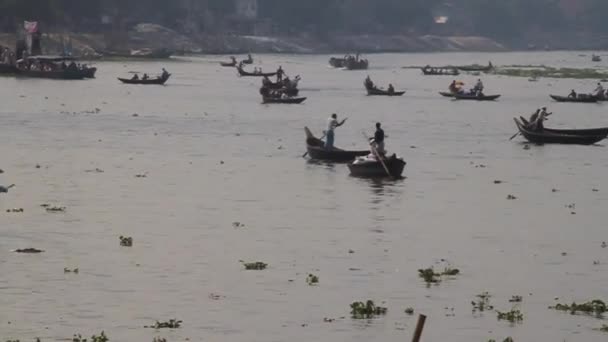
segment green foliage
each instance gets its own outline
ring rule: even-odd
[[[154,325],[148,326],[144,326],[144,328],[164,329],[165,328],[172,329],[176,329],[181,327],[182,320],[172,319],[168,320],[170,321],[162,322],[156,321]]]
[[[601,300],[596,299],[580,304],[574,302],[570,305],[566,304],[557,304],[548,308],[563,311],[567,311],[574,315],[580,312],[586,314],[594,314],[600,318],[604,313],[608,311],[606,304]]]
[[[312,286],[314,285],[317,285],[319,282],[319,277],[313,274],[309,274],[306,280],[307,284]]]
[[[354,302],[350,305],[351,309],[351,316],[355,319],[374,318],[375,316],[384,315],[388,312],[386,307],[376,306],[372,300],[367,300],[365,303],[361,302]]]
[[[479,312],[483,312],[487,310],[492,310],[495,308],[490,304],[490,300],[491,296],[488,292],[483,292],[483,293],[476,295],[476,300],[471,302],[473,308],[472,309],[473,313]]]
[[[524,317],[523,314],[519,309],[512,309],[512,310],[504,312],[498,311],[497,309],[497,316],[498,320],[506,320],[512,323],[518,323],[522,322]]]
[[[246,270],[263,270],[267,268],[268,264],[259,261],[257,262],[253,262],[247,263],[243,262],[243,264]]]

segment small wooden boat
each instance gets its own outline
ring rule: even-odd
[[[345,62],[344,67],[348,70],[363,70],[368,69],[369,65],[369,63],[367,59],[363,59],[357,60],[353,58],[354,59],[347,59]]]
[[[541,131],[535,131],[531,130],[527,127],[526,123],[514,118],[517,127],[521,134],[530,142],[541,144],[549,143],[562,144],[572,144],[589,145],[594,144],[604,139],[608,136],[608,128],[588,129],[551,129],[545,128]]]
[[[434,68],[428,69],[430,68],[421,68],[422,71],[424,75],[441,76],[456,76],[460,74],[460,72],[456,69]]]
[[[66,80],[82,80],[86,78],[82,70],[76,69],[69,69],[49,71],[30,70],[18,68],[18,76],[30,77],[35,78],[59,79]]]
[[[601,57],[597,55],[594,54],[592,57],[592,61],[595,62],[599,62],[601,61]]]
[[[352,176],[374,178],[380,178],[389,177],[381,162],[375,159],[367,157],[359,157],[352,162],[347,164]],[[385,165],[390,173],[390,177],[396,178],[400,178],[406,163],[402,158],[399,158],[394,154],[387,158],[383,159]]]
[[[331,57],[329,61],[330,66],[334,67],[335,68],[343,68],[345,65],[345,59],[343,58],[339,58]]]
[[[486,95],[466,94],[454,94],[454,98],[458,100],[466,100],[487,101],[492,101],[497,99],[502,95],[496,94],[498,95]]]
[[[396,91],[390,92],[387,90],[375,88],[366,88],[368,95],[373,96],[401,96],[406,92],[404,91]]]
[[[343,150],[335,147],[329,150],[324,147],[325,143],[321,140],[315,137],[309,129],[306,127],[304,128],[306,135],[306,144],[309,157],[312,159],[336,162],[348,162],[353,161],[356,157],[370,155],[370,150],[351,151]]]
[[[263,103],[266,104],[299,104],[303,102],[308,98],[305,97],[284,97],[286,98],[280,97],[269,97],[263,96]]]
[[[572,97],[553,95],[549,95],[551,98],[558,102],[566,102],[585,103],[595,103],[599,101],[598,97],[592,95],[580,94],[576,97],[576,98]]]
[[[220,65],[223,67],[235,67],[237,64],[236,60],[235,60],[231,62],[220,62]]]
[[[284,87],[280,88],[270,88],[265,85],[260,88],[260,94],[263,96],[268,97],[272,97],[271,94],[273,93],[278,95],[279,96],[283,94],[285,94],[288,96],[293,97],[298,95],[299,93],[299,89],[295,88],[288,88]]]
[[[253,73],[244,71],[242,68],[238,67],[237,66],[237,70],[240,76],[245,77],[265,77],[263,76],[269,77],[277,75],[277,72],[263,73]]]
[[[171,74],[167,74],[169,75],[144,80],[145,79],[132,79],[118,78],[122,83],[127,84],[151,85],[164,85],[169,78],[170,78]]]

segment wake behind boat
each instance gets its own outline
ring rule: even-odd
[[[315,137],[309,129],[308,127],[305,127],[307,152],[311,159],[336,162],[349,162],[360,156],[365,156],[371,153],[369,150],[349,151],[334,147],[329,149],[325,148],[325,143],[321,140]]]

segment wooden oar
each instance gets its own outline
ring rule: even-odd
[[[382,158],[376,149],[370,141],[368,136],[362,131],[363,136],[364,136],[370,145],[370,146],[372,152],[380,162],[388,176],[391,178],[394,178],[391,174],[389,170],[384,162]]]

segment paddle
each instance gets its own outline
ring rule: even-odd
[[[388,176],[391,178],[393,178],[393,177],[387,167],[380,155],[372,143],[370,143],[370,140],[368,136],[362,131],[363,136],[364,136],[370,145],[371,150],[372,152],[380,162]]]
[[[337,126],[339,126],[343,125],[348,118],[348,117],[344,119],[343,119],[341,123]],[[324,133],[320,139],[318,140],[323,140],[326,136],[327,132],[324,132]],[[308,151],[306,152],[302,155],[302,158],[304,158],[308,155]]]

